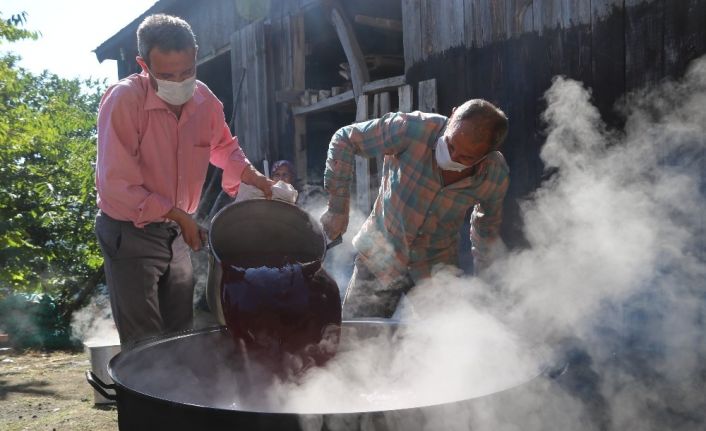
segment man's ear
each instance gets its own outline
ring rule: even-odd
[[[141,67],[144,72],[148,72],[148,68],[149,69],[143,57],[139,56],[136,56],[136,61]]]
[[[452,109],[451,114],[452,117],[455,111],[456,111],[457,107],[454,106]]]

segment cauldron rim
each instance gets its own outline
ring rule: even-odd
[[[131,394],[157,402],[175,406],[207,411],[218,412],[225,414],[251,414],[274,415],[281,417],[297,417],[303,415],[319,415],[332,416],[358,414],[373,414],[391,412],[404,412],[427,409],[443,406],[451,406],[456,404],[469,402],[475,399],[484,399],[505,393],[533,381],[545,373],[546,369],[538,366],[536,372],[521,382],[487,394],[450,400],[445,400],[433,403],[396,408],[392,407],[368,409],[363,409],[355,411],[329,412],[299,412],[281,411],[253,408],[244,409],[240,408],[228,408],[191,402],[179,401],[146,393],[128,386],[122,381],[116,368],[125,357],[160,344],[199,335],[225,331],[228,329],[224,326],[215,326],[206,328],[185,331],[180,333],[156,337],[139,343],[130,349],[122,351],[110,360],[108,367],[108,372],[116,387],[116,391],[120,398],[120,391],[125,391]],[[342,326],[348,324],[362,324],[387,325],[398,327],[406,324],[393,319],[361,318],[343,320]]]

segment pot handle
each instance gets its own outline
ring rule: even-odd
[[[107,384],[100,380],[91,370],[87,370],[85,374],[86,379],[91,386],[104,397],[109,400],[114,401],[117,399],[116,393],[110,393],[106,390],[111,390],[115,391],[117,385],[113,384]]]
[[[330,242],[326,245],[326,250],[328,250],[342,243],[342,234],[335,239]]]

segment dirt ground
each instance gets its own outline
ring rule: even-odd
[[[103,404],[97,407],[94,403],[94,391],[85,378],[85,371],[91,368],[88,351],[57,351],[45,352],[33,350],[19,351],[0,343],[0,431],[40,430],[57,431],[118,431],[117,408],[113,405]],[[194,329],[210,327],[217,324],[211,314],[197,309],[194,316]]]
[[[86,382],[84,372],[91,367],[88,354],[84,352],[60,351],[49,352],[31,351],[23,352],[4,347],[0,352],[0,430],[9,431],[24,430],[89,431],[117,430],[117,410],[114,406],[102,407],[94,407],[93,389]]]

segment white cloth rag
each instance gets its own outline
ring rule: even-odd
[[[280,180],[275,183],[272,187],[272,198],[293,204],[295,203],[298,195],[298,193],[292,185]],[[236,195],[235,202],[239,202],[254,199],[264,199],[265,197],[264,192],[257,187],[243,183],[240,183],[238,194]]]

